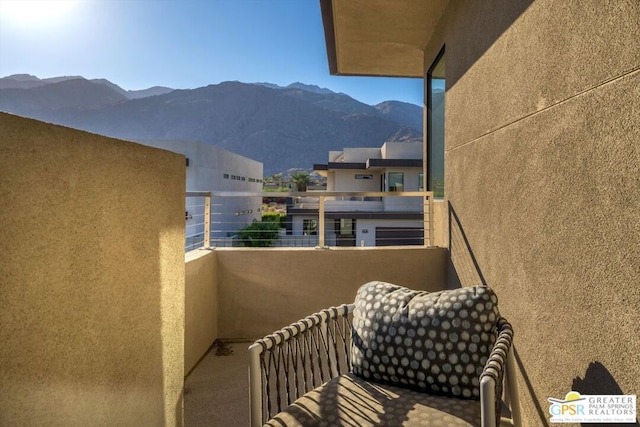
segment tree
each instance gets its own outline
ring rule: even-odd
[[[308,185],[309,185],[313,182],[311,177],[309,173],[305,171],[302,171],[291,174],[291,178],[297,187],[297,191],[306,191]]]
[[[265,182],[269,182],[277,185],[278,188],[282,187],[282,183],[283,177],[282,173],[276,173],[265,178],[264,180]]]

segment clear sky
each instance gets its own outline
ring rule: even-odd
[[[125,89],[142,89],[156,85],[182,89],[199,87],[231,80],[246,82],[267,82],[285,86],[296,81],[328,88],[337,92],[343,92],[367,104],[372,104],[391,99],[422,105],[423,83],[421,79],[412,79],[329,76],[319,0],[0,0],[0,77],[18,73],[27,73],[43,78],[65,75],[80,75],[87,78],[105,78]]]

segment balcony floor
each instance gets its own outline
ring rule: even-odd
[[[249,426],[248,358],[248,348],[251,342],[239,342],[225,345],[221,347],[214,345],[185,380],[184,413],[185,427],[234,426]],[[230,348],[231,354],[226,354]]]

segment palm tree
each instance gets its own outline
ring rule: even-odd
[[[311,177],[309,173],[305,171],[302,171],[291,174],[292,181],[296,184],[297,190],[302,192],[306,190],[308,185],[309,185],[313,182]]]

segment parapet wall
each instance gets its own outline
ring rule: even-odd
[[[121,425],[182,426],[184,310],[184,225],[185,159],[181,155],[37,121],[0,113],[0,240],[3,246],[0,257],[0,425],[56,426]]]

